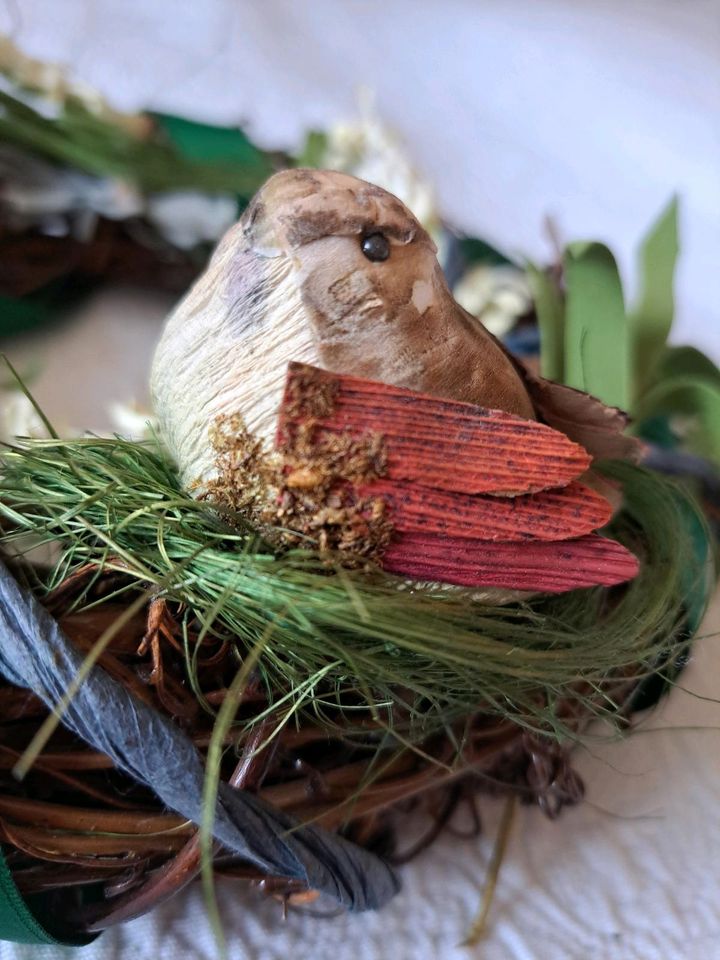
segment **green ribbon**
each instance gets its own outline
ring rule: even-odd
[[[85,945],[96,937],[91,936],[66,940],[57,938],[46,929],[42,922],[52,925],[50,918],[42,918],[38,908],[34,913],[23,898],[15,883],[0,846],[0,939],[17,943],[30,944],[77,946]]]

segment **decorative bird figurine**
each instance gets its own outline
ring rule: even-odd
[[[577,481],[596,457],[633,457],[637,442],[623,435],[626,415],[587,395],[534,376],[453,299],[438,263],[434,242],[401,202],[383,189],[339,172],[297,169],[278,173],[269,179],[219,245],[204,275],[170,316],[155,355],[150,386],[161,429],[186,486],[212,499],[232,448],[218,442],[218,424],[241,431],[255,458],[278,448],[284,460],[272,497],[285,524],[312,532],[311,514],[323,517],[316,527],[336,526],[345,532],[331,545],[358,547],[364,526],[377,534],[373,544],[384,568],[407,576],[470,585],[549,591],[629,579],[637,571],[636,559],[618,544],[592,533],[609,519],[610,506],[602,496]]]

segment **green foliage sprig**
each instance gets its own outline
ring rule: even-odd
[[[639,248],[640,293],[634,308],[627,308],[616,262],[608,247],[599,243],[572,243],[565,248],[560,272],[544,271],[531,264],[528,269],[541,333],[541,367],[543,375],[594,394],[606,402],[630,411],[640,433],[654,418],[684,416],[683,439],[688,449],[720,463],[720,370],[696,348],[669,346],[668,339],[674,317],[674,282],[678,251],[678,201],[674,197],[651,227]]]

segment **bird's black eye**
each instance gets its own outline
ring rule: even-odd
[[[390,244],[387,238],[381,233],[376,233],[365,236],[362,240],[361,245],[362,252],[367,259],[374,262],[379,262],[387,260],[390,254]]]

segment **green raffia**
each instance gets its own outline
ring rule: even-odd
[[[658,436],[658,424],[674,445],[678,441],[666,421],[678,413],[684,417],[681,444],[684,449],[720,464],[720,372],[714,363],[694,347],[667,345],[673,321],[675,273],[679,249],[678,230],[678,199],[672,198],[643,238],[638,254],[639,294],[635,308],[626,312],[622,284],[612,252],[603,244],[591,242],[570,243],[564,250],[562,283],[533,264],[526,265],[541,337],[541,374],[593,394],[607,403],[621,407],[631,414],[636,432],[648,438]]]
[[[689,592],[704,605],[710,583],[706,558],[698,558],[688,526],[688,511],[702,523],[699,515],[678,486],[641,468],[609,463],[607,473],[624,483],[626,506],[611,532],[643,557],[641,575],[624,590],[592,589],[497,606],[476,601],[471,591],[412,587],[384,574],[330,569],[308,550],[274,555],[251,533],[230,529],[219,516],[181,491],[173,467],[154,447],[117,439],[86,438],[73,440],[20,440],[3,454],[0,512],[7,524],[1,543],[8,552],[32,539],[60,547],[59,559],[42,584],[49,591],[84,563],[93,562],[126,575],[128,596],[157,585],[168,599],[185,602],[209,634],[233,634],[243,660],[261,646],[257,669],[268,690],[269,710],[282,724],[301,712],[331,726],[339,708],[349,725],[363,703],[387,720],[389,732],[413,745],[479,708],[562,739],[573,734],[556,714],[557,701],[573,696],[596,716],[612,716],[615,705],[602,697],[603,685],[615,673],[631,667],[651,675],[688,641],[683,629]]]
[[[720,387],[710,379],[689,375],[670,377],[653,385],[640,400],[633,411],[640,421],[659,415],[670,417],[681,413],[688,418],[684,428],[684,442],[694,452],[720,465]]]
[[[664,351],[658,372],[659,381],[672,377],[691,377],[704,380],[715,385],[720,390],[720,370],[714,362],[694,346],[667,346]]]
[[[665,346],[655,366],[655,376],[653,381],[636,403],[634,413],[641,422],[659,418],[669,418],[681,413],[686,418],[683,427],[683,444],[694,452],[720,464],[720,369],[700,351],[690,346]]]

